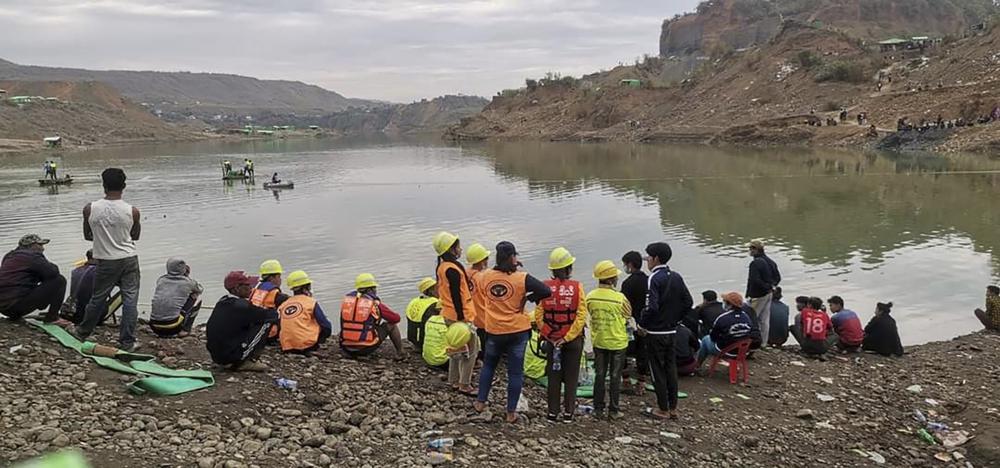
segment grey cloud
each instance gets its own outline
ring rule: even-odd
[[[490,96],[500,89],[520,86],[525,78],[553,71],[577,75],[607,68],[656,50],[661,20],[694,7],[698,0],[659,1],[453,0],[420,1],[410,0],[360,1],[322,0],[269,1],[259,0],[52,0],[43,2],[17,2],[0,9],[0,43],[6,44],[0,58],[31,64],[80,67],[204,71],[244,74],[264,78],[303,80],[352,96],[402,101],[455,92]]]

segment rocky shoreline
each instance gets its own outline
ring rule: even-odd
[[[572,424],[548,424],[539,412],[544,403],[543,388],[529,383],[525,390],[531,409],[517,426],[502,422],[503,385],[494,388],[490,408],[494,413],[474,414],[469,398],[450,391],[440,375],[426,368],[416,354],[400,364],[382,356],[363,361],[345,359],[329,349],[314,358],[268,352],[263,359],[271,371],[259,374],[216,372],[217,386],[182,396],[157,398],[131,395],[124,390],[129,378],[99,367],[27,324],[2,321],[0,335],[0,466],[64,448],[78,447],[95,467],[132,467],[427,466],[428,430],[456,439],[451,466],[581,466],[806,467],[810,466],[975,467],[1000,466],[1000,413],[996,399],[1000,373],[1000,335],[979,333],[908,348],[906,357],[896,359],[864,354],[831,357],[827,362],[806,360],[791,350],[760,352],[751,363],[750,385],[730,385],[724,376],[681,378],[681,390],[691,395],[680,403],[681,421],[663,423],[642,417],[639,411],[654,402],[654,395],[622,396],[626,419],[612,423],[581,416]],[[179,368],[212,368],[200,333],[185,339],[157,340],[142,329],[143,352],[155,353],[163,364]],[[913,410],[968,436],[968,441],[952,449],[920,439]],[[298,381],[297,390],[285,390],[274,385],[278,376]],[[98,339],[112,344],[116,330],[104,329]]]

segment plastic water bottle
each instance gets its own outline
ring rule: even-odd
[[[630,342],[635,340],[635,330],[633,326],[632,326],[630,322],[626,327],[626,331],[628,339]]]
[[[922,424],[926,423],[927,422],[927,418],[926,417],[919,409],[915,409],[913,412],[913,416],[915,420]]]
[[[945,431],[948,430],[948,426],[942,423],[932,422],[928,422],[926,426],[928,430],[935,432]]]
[[[454,446],[454,438],[440,438],[430,441],[427,447],[438,450],[446,449],[450,448]]]
[[[297,381],[284,378],[275,378],[275,382],[278,387],[288,390],[297,390]]]
[[[552,361],[553,359],[552,370],[555,371],[561,371],[561,347],[554,347],[552,354]]]

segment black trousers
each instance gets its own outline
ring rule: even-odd
[[[668,411],[676,409],[678,401],[678,378],[674,342],[675,334],[660,335],[649,334],[645,338],[648,359],[658,406],[661,411]]]
[[[557,371],[553,369],[554,358],[554,352],[549,350],[547,355],[546,374],[548,378],[547,397],[547,404],[549,415],[559,415],[561,408],[568,416],[576,413],[576,394],[584,345],[584,338],[582,334],[576,338],[562,345],[560,361],[561,369]]]
[[[44,323],[59,320],[59,312],[66,292],[67,280],[61,275],[54,278],[44,281],[30,292],[9,307],[1,312],[11,319],[18,319],[37,310],[48,309],[43,319]]]

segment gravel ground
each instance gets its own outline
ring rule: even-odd
[[[641,409],[655,402],[653,395],[622,397],[626,419],[609,423],[580,415],[573,424],[548,424],[542,416],[543,389],[530,383],[525,391],[531,410],[518,425],[503,423],[504,383],[495,386],[489,413],[474,414],[469,398],[450,392],[441,375],[425,368],[416,354],[400,364],[384,356],[356,362],[330,352],[311,358],[267,352],[263,360],[272,370],[260,374],[216,373],[216,387],[177,397],[133,396],[124,390],[129,378],[101,368],[28,325],[0,321],[0,465],[68,447],[81,449],[95,467],[199,467],[428,466],[427,431],[436,430],[456,440],[451,466],[566,466],[807,467],[814,466],[973,467],[1000,466],[1000,416],[997,386],[1000,382],[1000,336],[980,333],[910,348],[906,357],[898,359],[862,354],[831,357],[826,363],[804,359],[792,350],[760,352],[751,363],[750,385],[730,385],[724,376],[682,378],[680,388],[691,396],[681,402],[681,420],[663,423],[640,416]],[[200,336],[159,341],[144,333],[144,352],[155,352],[164,364],[181,368],[212,368]],[[953,448],[921,441],[915,408],[932,421],[949,425],[952,435],[964,430],[970,440]],[[276,376],[298,380],[297,391],[283,390],[273,383]],[[114,343],[111,330],[104,330],[103,342]]]

